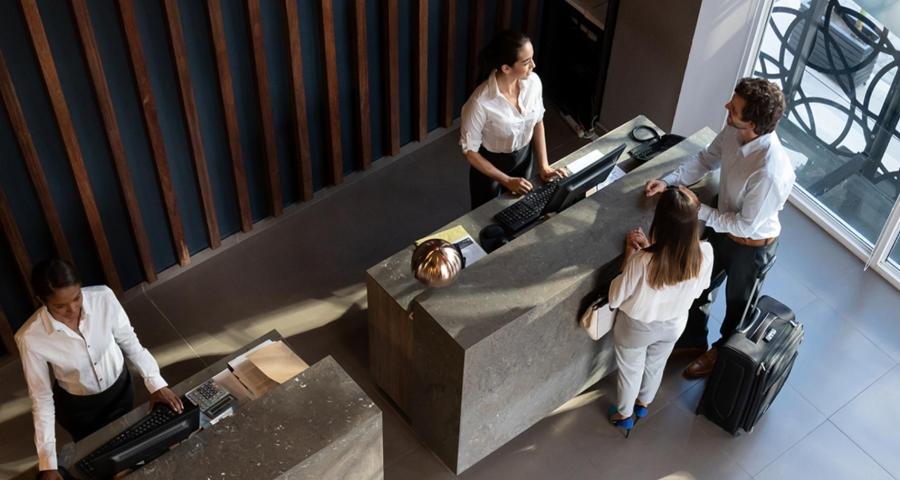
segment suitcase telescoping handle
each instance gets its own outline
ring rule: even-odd
[[[757,295],[759,287],[768,272],[773,266],[777,257],[773,257],[769,263],[764,267],[755,280],[748,300],[741,318],[740,325],[738,332],[744,334],[747,332],[752,325],[752,322],[748,322],[747,316],[749,312],[755,309],[758,299]],[[751,304],[753,307],[751,310]]]

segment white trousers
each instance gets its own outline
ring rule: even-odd
[[[632,318],[619,310],[613,330],[618,373],[617,388],[618,392],[617,407],[620,414],[627,417],[632,415],[634,403],[637,399],[642,405],[649,405],[654,399],[661,382],[665,364],[673,349],[675,343],[686,326],[686,316],[666,321],[646,323]]]

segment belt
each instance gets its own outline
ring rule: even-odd
[[[729,239],[741,245],[752,247],[760,247],[769,245],[773,243],[778,237],[774,237],[763,239],[754,239],[742,237],[738,237],[729,233],[727,235]]]

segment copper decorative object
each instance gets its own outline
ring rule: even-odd
[[[416,279],[430,287],[442,287],[448,285],[454,281],[459,272],[463,267],[462,255],[454,245],[444,240],[438,239],[431,239],[423,242],[414,250],[411,261],[412,272]]]

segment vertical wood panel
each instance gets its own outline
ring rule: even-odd
[[[282,193],[279,179],[273,115],[270,97],[267,68],[265,53],[264,36],[260,8],[260,0],[248,0],[248,9],[253,47],[255,69],[261,113],[262,124],[265,140],[264,145],[270,191],[271,208],[274,216],[279,216],[283,211]]]
[[[12,360],[18,356],[18,350],[15,343],[13,331],[3,310],[0,306],[0,339],[8,352],[7,359]],[[0,365],[5,365],[5,361],[0,363]]]
[[[333,5],[332,0],[321,0],[320,4],[321,20],[321,32],[325,63],[325,90],[326,98],[325,107],[327,119],[326,124],[329,139],[328,146],[331,162],[331,179],[333,184],[338,185],[343,181],[343,172],[341,140],[341,124],[339,104],[339,90],[337,74]]]
[[[176,0],[165,0],[165,9],[174,57],[182,102],[182,109],[187,123],[194,163],[196,178],[202,203],[210,247],[214,249],[220,246],[220,235],[208,172],[207,162],[204,150],[201,131],[191,82],[186,49],[181,26],[180,14]]]
[[[482,39],[484,27],[484,14],[482,2],[476,1],[470,2],[469,19],[469,27],[470,31],[469,35],[468,56],[467,83],[467,93],[472,91],[476,85],[479,67],[479,53],[482,47]]]
[[[356,58],[354,65],[356,80],[357,101],[356,118],[359,128],[357,132],[357,143],[359,147],[362,168],[367,169],[371,166],[372,160],[370,113],[368,56],[367,43],[366,14],[366,0],[354,0],[353,8],[354,22],[353,36]]]
[[[69,246],[64,234],[61,222],[35,147],[28,129],[26,121],[2,53],[0,51],[0,91],[14,131],[16,138],[51,234],[57,255],[70,262],[74,263]]]
[[[183,227],[177,206],[175,194],[172,183],[165,146],[156,110],[154,97],[151,86],[134,10],[133,0],[119,0],[120,11],[124,30],[139,93],[147,131],[151,146],[157,175],[165,207],[173,244],[179,264],[183,266],[190,263],[190,255],[184,237]]]
[[[511,0],[499,0],[497,7],[497,12],[496,25],[498,31],[509,29],[511,22]]]
[[[527,0],[526,7],[525,17],[524,21],[523,32],[533,40],[531,41],[536,41],[538,33],[539,23],[538,14],[539,0]]]
[[[152,260],[149,242],[145,229],[126,157],[118,123],[115,114],[112,100],[95,37],[87,5],[84,0],[71,0],[80,37],[88,64],[92,81],[100,109],[109,145],[130,223],[133,238],[144,273],[144,277],[149,283],[156,280],[156,271]]]
[[[31,260],[14,218],[6,196],[1,188],[0,191],[0,225],[6,237],[22,280],[28,292],[32,302],[37,306],[35,295],[30,282],[30,276],[32,268]]]
[[[428,0],[417,0],[414,7],[415,17],[413,52],[413,67],[415,71],[415,79],[413,83],[413,135],[415,140],[422,141],[427,136],[428,98]]]
[[[444,3],[441,54],[441,69],[442,73],[441,92],[441,126],[447,128],[453,123],[455,105],[454,84],[454,79],[456,71],[455,61],[456,27],[456,0],[445,0]]]
[[[233,85],[229,64],[224,26],[220,0],[208,0],[208,6],[212,35],[215,51],[219,81],[230,151],[232,160],[232,168],[237,196],[242,232],[249,232],[252,228],[252,218],[250,206],[246,172],[244,166],[239,134],[239,129]]]
[[[48,91],[58,126],[60,130],[79,194],[100,261],[107,281],[110,287],[117,292],[121,292],[122,288],[97,207],[69,110],[66,103],[36,2],[36,0],[22,0],[21,4],[25,15],[26,21],[38,59],[44,81]]]
[[[312,199],[313,192],[307,111],[302,61],[302,47],[300,35],[300,24],[297,4],[297,0],[285,0],[287,27],[288,25],[291,59],[291,68],[296,129],[296,135],[299,153],[298,164],[298,181],[301,198],[305,201]]]
[[[388,150],[388,155],[395,155],[399,152],[400,144],[399,83],[399,75],[398,0],[383,0],[384,23],[382,27],[383,33],[383,58],[385,58],[385,96],[384,100],[387,126],[386,130]]]

